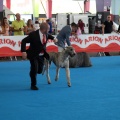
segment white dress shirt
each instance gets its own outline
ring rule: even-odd
[[[41,42],[42,44],[43,42],[43,35],[39,29],[39,34]]]

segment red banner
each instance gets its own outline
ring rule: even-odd
[[[77,39],[71,36],[70,39],[72,46],[75,48],[76,52],[109,52],[120,51],[120,35],[116,34],[110,34],[102,35],[93,34],[89,35],[80,35]],[[21,45],[21,40],[25,37],[27,36],[0,36],[0,57],[7,56],[21,56],[21,51],[20,53]],[[50,52],[57,51],[57,47],[52,40],[49,40],[47,44],[47,51]],[[27,44],[27,47],[29,47],[29,44]]]

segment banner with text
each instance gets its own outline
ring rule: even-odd
[[[74,48],[75,48],[76,52],[106,52],[104,51],[109,52],[120,51],[120,35],[118,34],[107,34],[103,35],[95,34],[91,34],[89,35],[81,35],[77,38],[74,38],[72,35],[70,38],[71,43]],[[21,56],[21,51],[20,53],[21,45],[21,40],[27,36],[0,36],[0,57],[7,56]],[[47,47],[47,51],[50,52],[56,51],[57,53],[57,47],[52,40],[48,40]],[[27,48],[29,47],[29,44],[26,44]]]

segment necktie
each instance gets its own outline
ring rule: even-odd
[[[42,41],[43,47],[46,43],[46,35],[43,34],[43,38]],[[44,55],[44,51],[42,50],[40,54],[39,53],[40,57],[42,55]]]
[[[44,46],[46,43],[46,35],[43,34],[43,39],[42,42]]]

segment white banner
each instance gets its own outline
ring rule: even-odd
[[[105,34],[103,35],[99,34],[91,34],[87,35],[80,35],[78,38],[74,38],[72,35],[70,38],[71,43],[73,47],[74,47],[77,52],[81,52],[82,51],[87,52],[110,51],[120,51],[120,35],[118,34]],[[27,36],[0,36],[0,55],[8,54],[4,52],[8,52],[10,55],[11,51],[13,56],[14,52],[18,52],[15,54],[20,54],[21,44],[21,40]],[[51,51],[49,52],[53,51],[57,51],[57,47],[52,40],[48,40],[47,47],[48,52]],[[29,44],[26,45],[29,46]]]

